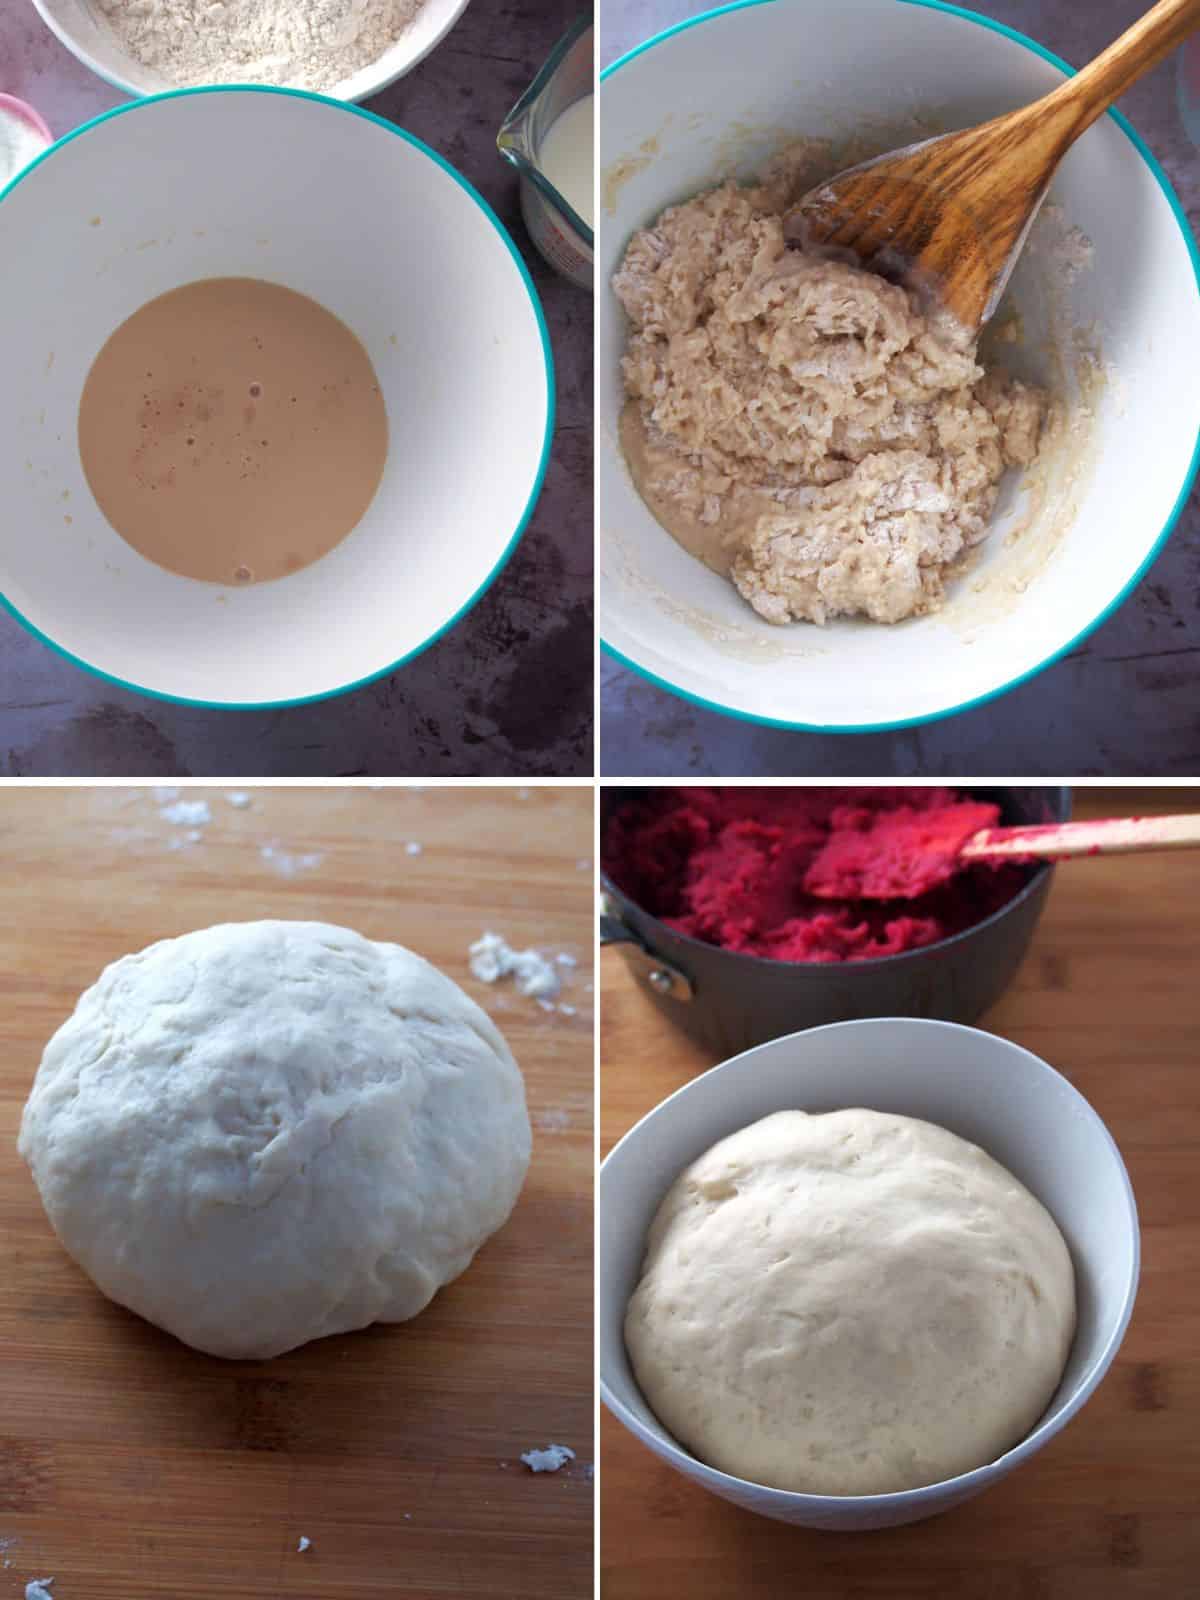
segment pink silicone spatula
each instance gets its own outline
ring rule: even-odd
[[[928,817],[914,812],[910,822],[897,825],[893,818],[886,829],[870,830],[855,839],[854,859],[847,859],[843,841],[834,840],[814,858],[804,878],[807,892],[819,898],[897,899],[912,898],[950,880],[957,873],[974,864],[1093,857],[1200,847],[1200,814],[1115,818],[1037,825],[975,827],[970,804],[956,808],[965,819],[957,835],[951,825],[931,829]]]

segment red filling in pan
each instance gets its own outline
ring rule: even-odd
[[[683,933],[730,950],[786,961],[827,962],[875,958],[920,948],[969,928],[1002,907],[1029,881],[1033,868],[1021,865],[956,867],[955,856],[967,836],[1000,820],[998,807],[950,789],[865,788],[690,788],[649,790],[619,807],[606,826],[601,857],[608,877],[642,908]],[[875,898],[896,891],[894,899]]]

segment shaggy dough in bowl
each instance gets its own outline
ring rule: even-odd
[[[704,1462],[739,1478],[780,1489],[826,1495],[863,1495],[902,1491],[947,1479],[993,1460],[1024,1437],[1043,1414],[1061,1379],[1075,1327],[1074,1273],[1066,1245],[1051,1215],[1014,1177],[977,1147],[938,1126],[908,1117],[851,1109],[827,1114],[777,1112],[720,1142],[679,1175],[651,1224],[642,1276],[628,1307],[624,1335],[636,1378],[649,1405],[675,1438]]]
[[[223,925],[157,943],[108,967],[46,1047],[23,1117],[19,1141],[59,1240],[108,1296],[199,1349],[223,1357],[268,1358],[325,1335],[415,1316],[508,1217],[528,1169],[531,1138],[521,1073],[493,1022],[447,976],[399,945],[372,942],[349,930],[320,923],[266,921]]]
[[[689,550],[731,579],[752,607],[772,624],[859,614],[884,623],[932,611],[942,603],[945,579],[968,549],[984,539],[1004,468],[1034,461],[1045,408],[1043,393],[977,363],[974,342],[922,312],[914,296],[869,271],[785,248],[782,215],[810,185],[810,148],[802,143],[783,154],[757,187],[729,182],[664,212],[653,226],[634,234],[613,285],[632,325],[622,369],[629,399],[621,419],[622,444],[635,484],[655,517]]]

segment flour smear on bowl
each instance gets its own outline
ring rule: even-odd
[[[124,50],[143,66],[177,86],[211,83],[260,83],[326,90],[376,62],[402,35],[421,10],[424,0],[157,0],[131,5],[128,0],[92,0],[92,7]]]

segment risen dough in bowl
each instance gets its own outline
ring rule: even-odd
[[[651,1226],[642,1276],[628,1307],[624,1335],[638,1384],[662,1424],[703,1462],[746,1480],[791,1491],[830,1495],[884,1494],[938,1482],[992,1461],[1026,1435],[1046,1408],[1061,1378],[1075,1328],[1074,1273],[1066,1245],[1050,1214],[1015,1178],[977,1147],[933,1123],[853,1108],[828,1114],[779,1111],[724,1139],[682,1172],[666,1195]]]
[[[267,1358],[320,1336],[416,1315],[507,1219],[529,1167],[530,1132],[521,1073],[493,1022],[449,979],[409,950],[320,923],[269,921],[221,925],[158,943],[107,968],[48,1044],[23,1116],[19,1143],[62,1244],[107,1295],[201,1350],[224,1357]]]

